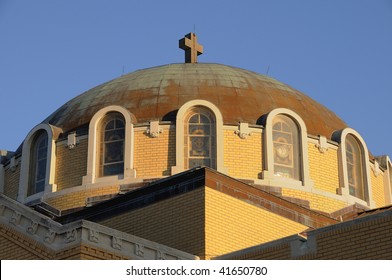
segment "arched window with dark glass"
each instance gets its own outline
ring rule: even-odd
[[[185,121],[184,135],[185,139],[184,164],[185,168],[193,168],[199,166],[206,166],[216,169],[216,128],[215,119],[212,114],[208,110],[201,107],[195,107],[190,110],[187,115]]]
[[[100,151],[99,173],[101,177],[106,176],[122,174],[124,173],[124,153],[125,131],[125,122],[124,118],[121,114],[117,113],[111,113],[104,117],[101,124]]]
[[[30,160],[31,158],[30,178],[29,182],[28,195],[32,195],[36,193],[43,192],[45,188],[46,177],[47,169],[47,159],[48,141],[48,137],[46,132],[38,133],[33,141]]]
[[[349,134],[346,137],[346,153],[347,171],[349,194],[365,201],[365,178],[364,174],[365,170],[363,165],[364,161],[361,147],[357,139],[353,135]]]
[[[296,180],[301,180],[301,173],[299,139],[299,130],[297,124],[289,117],[285,115],[277,115],[273,120],[272,134],[273,142],[274,175],[279,177],[295,179]]]

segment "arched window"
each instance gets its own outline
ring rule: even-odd
[[[205,100],[191,100],[182,105],[177,113],[176,120],[176,165],[172,167],[172,175],[182,172],[187,169],[197,166],[207,166],[216,169],[218,172],[227,173],[227,169],[223,166],[223,120],[222,115],[217,106],[210,102]]]
[[[300,116],[291,110],[284,108],[276,108],[263,117],[265,126],[263,143],[264,147],[264,165],[261,179],[267,182],[260,182],[261,184],[265,183],[280,187],[283,186],[301,190],[306,190],[310,191],[313,186],[313,182],[310,178],[308,156],[308,138],[306,125]]]
[[[360,145],[357,139],[353,135],[349,134],[346,137],[346,152],[347,174],[348,180],[349,194],[365,201],[365,178],[364,174],[365,171],[363,166],[364,162],[362,153]]]
[[[285,115],[277,115],[273,120],[272,134],[273,140],[273,149],[274,171],[274,175],[279,177],[290,178],[297,180],[301,180],[300,160],[299,137],[299,133],[298,128],[295,122],[289,117]]]
[[[124,153],[125,131],[125,122],[124,118],[121,114],[117,113],[110,113],[104,117],[101,124],[100,143],[100,148],[99,175],[100,177],[120,174],[124,173]]]
[[[185,149],[184,162],[185,169],[201,166],[207,166],[216,169],[216,131],[215,120],[212,114],[207,110],[201,107],[194,107],[188,113],[185,121],[184,136]]]
[[[334,132],[332,139],[340,144],[339,147],[339,164],[342,166],[339,169],[340,187],[339,185],[338,193],[347,199],[350,203],[363,203],[364,200],[370,208],[375,207],[372,195],[371,179],[370,174],[370,165],[369,154],[366,143],[359,133],[353,129],[349,128],[346,128],[342,130]]]
[[[48,146],[48,138],[47,133],[43,131],[43,132],[38,133],[33,141],[33,145],[31,150],[31,154],[30,158],[31,162],[30,169],[28,195],[31,195],[36,193],[43,192],[45,188],[46,175],[47,169],[47,162],[48,154],[47,156]]]

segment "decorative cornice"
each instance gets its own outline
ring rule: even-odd
[[[56,251],[60,251],[64,249],[68,246],[79,244],[88,245],[116,254],[121,254],[124,258],[149,260],[152,259],[167,259],[171,260],[186,259],[198,259],[198,257],[136,236],[119,231],[91,222],[84,220],[80,220],[66,225],[62,225],[17,202],[12,200],[0,193],[0,224],[3,224],[23,235],[27,235],[39,244],[49,249]]]

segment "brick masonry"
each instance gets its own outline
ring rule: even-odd
[[[134,167],[139,178],[157,178],[171,175],[171,167],[175,165],[175,131],[173,127],[169,129],[164,129],[157,138],[153,138],[147,135],[144,130],[136,130],[134,134],[135,143],[134,150]]]
[[[82,177],[86,175],[87,169],[87,161],[88,139],[81,139],[77,145],[74,149],[70,149],[64,144],[56,146],[56,172],[55,181],[57,185],[57,189],[58,191],[69,188],[82,185]]]
[[[388,209],[376,214],[366,215],[350,221],[307,232],[307,238],[296,235],[251,248],[223,256],[218,259],[278,259],[282,260],[287,259],[326,259],[324,260],[339,259],[352,260],[359,259],[374,260],[379,259],[381,260],[392,259],[392,210],[390,206]]]
[[[233,130],[224,130],[224,165],[228,170],[228,175],[233,177],[246,179],[247,178],[257,179],[262,171],[263,170],[262,149],[262,133],[253,133],[245,139],[240,138],[239,136],[235,134]]]

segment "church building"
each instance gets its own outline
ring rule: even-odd
[[[361,135],[330,110],[299,91],[273,78],[240,68],[214,63],[197,63],[197,57],[204,52],[193,32],[179,41],[179,47],[185,51],[185,63],[171,64],[135,71],[95,87],[72,99],[30,130],[16,151],[0,150],[0,259],[195,259],[392,259],[392,163],[390,157],[373,155]]]

